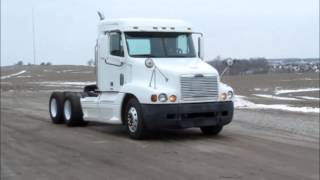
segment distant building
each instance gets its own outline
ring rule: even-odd
[[[320,60],[318,59],[278,59],[274,60],[268,60],[270,67],[270,69],[269,70],[273,72],[319,72],[320,70]]]
[[[236,62],[230,69],[226,74],[232,75],[253,74],[262,74],[270,72],[284,73],[287,72],[296,72],[300,73],[305,72],[320,72],[320,59],[293,59],[295,58],[287,59],[275,59],[255,58],[251,58],[249,59],[234,59]],[[225,59],[223,59],[219,56],[215,57],[217,58],[207,62],[216,68],[220,73],[226,68],[226,64],[224,63]]]

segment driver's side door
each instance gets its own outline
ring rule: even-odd
[[[115,92],[119,91],[120,87],[121,76],[123,69],[124,56],[123,41],[121,37],[121,33],[119,32],[111,32],[106,34],[108,40],[109,40],[106,53],[104,56],[100,57],[100,61],[102,61],[103,71],[103,75],[105,91],[115,91]]]

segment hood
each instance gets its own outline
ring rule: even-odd
[[[218,74],[217,70],[207,63],[197,58],[153,58],[155,64],[161,71],[165,73],[182,75],[183,74],[213,74],[217,76],[218,76]]]

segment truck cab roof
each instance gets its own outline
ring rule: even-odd
[[[113,31],[134,32],[139,32],[143,31],[154,32],[192,32],[192,28],[190,24],[184,21],[175,19],[160,19],[148,18],[150,19],[144,18],[122,18],[118,19],[109,19],[103,20],[99,23],[98,28],[100,33],[103,33],[107,31]]]

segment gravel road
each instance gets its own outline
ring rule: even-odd
[[[123,127],[90,122],[86,127],[69,128],[64,125],[55,125],[50,122],[47,108],[48,104],[49,91],[2,91],[1,96],[1,179],[28,180],[87,179],[140,179],[199,179],[223,179],[263,180],[267,179],[296,180],[319,180],[319,114],[302,114],[272,111],[236,110],[234,121],[224,129],[221,135],[217,137],[207,137],[202,135],[199,129],[177,130],[164,130],[152,133],[147,140],[140,141],[132,140],[128,138]]]

